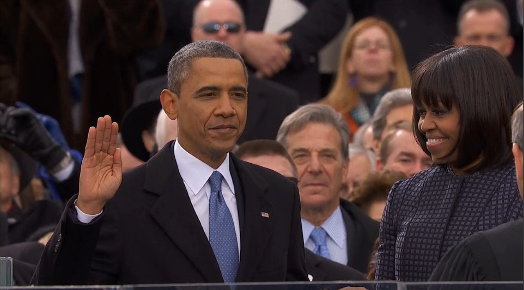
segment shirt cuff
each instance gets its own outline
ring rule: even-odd
[[[68,179],[71,175],[73,171],[74,167],[74,162],[70,162],[70,164],[66,167],[60,171],[54,174],[53,175],[53,176],[57,182],[62,182]]]
[[[102,214],[103,210],[99,213],[94,215],[87,214],[81,211],[76,205],[76,199],[75,202],[75,206],[77,213],[77,218],[81,223],[86,224],[90,223],[91,221],[97,217]]]

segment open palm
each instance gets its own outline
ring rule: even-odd
[[[116,147],[118,136],[118,123],[112,123],[110,116],[106,116],[98,119],[96,128],[92,127],[89,129],[85,152],[81,168],[79,187],[79,196],[77,201],[77,205],[82,212],[89,214],[98,214],[102,209],[108,200],[112,198],[120,186],[122,179],[122,162],[120,153],[120,149]]]

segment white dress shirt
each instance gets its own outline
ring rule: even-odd
[[[321,226],[327,233],[326,242],[330,255],[330,260],[337,262],[341,264],[347,265],[348,261],[347,246],[347,237],[346,228],[340,207],[340,205],[325,222]],[[311,234],[315,227],[313,224],[302,218],[303,237],[305,249],[306,248],[314,252],[315,247],[315,243],[310,237]]]
[[[211,192],[211,187],[208,181],[210,176],[215,170],[200,160],[193,156],[182,147],[176,139],[174,147],[174,154],[178,167],[179,172],[182,178],[191,202],[206,235],[209,240],[209,199]],[[240,236],[238,212],[237,208],[236,199],[233,182],[229,168],[229,154],[227,154],[225,160],[216,170],[220,172],[224,178],[222,182],[222,194],[227,205],[231,213],[234,224],[238,249],[240,254]],[[76,206],[78,220],[83,223],[88,223],[103,212],[96,215],[89,215],[84,213]]]

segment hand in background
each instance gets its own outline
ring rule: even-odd
[[[118,128],[118,124],[111,121],[111,116],[106,116],[98,118],[97,127],[90,127],[81,168],[79,188],[79,195],[76,204],[81,211],[87,214],[96,214],[100,213],[104,206],[114,195],[120,186],[122,179],[122,162],[120,148],[117,148]]]
[[[286,32],[279,34],[273,34],[249,31],[246,31],[244,39],[242,52],[247,62],[257,70],[256,75],[259,77],[271,77],[279,72],[286,67],[291,57],[289,49],[286,43],[291,37],[291,32]]]
[[[0,139],[8,140],[31,156],[43,165],[46,169],[51,170],[56,166],[67,156],[67,152],[53,139],[46,129],[40,122],[37,116],[28,108],[7,107],[0,103]]]

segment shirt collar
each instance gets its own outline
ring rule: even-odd
[[[192,155],[184,149],[176,139],[174,147],[174,154],[180,174],[183,180],[191,190],[194,195],[197,195],[204,186],[208,182],[209,178],[215,169],[211,167]],[[229,154],[228,152],[225,159],[223,162],[216,170],[220,172],[224,178],[224,180],[231,191],[234,195],[235,192],[231,175],[229,168]]]
[[[332,240],[336,243],[338,247],[342,248],[345,246],[346,242],[343,232],[344,230],[340,228],[345,226],[341,210],[339,206],[325,222],[321,226],[327,233]],[[315,226],[306,220],[302,218],[303,237],[304,243],[306,243],[315,227]]]

